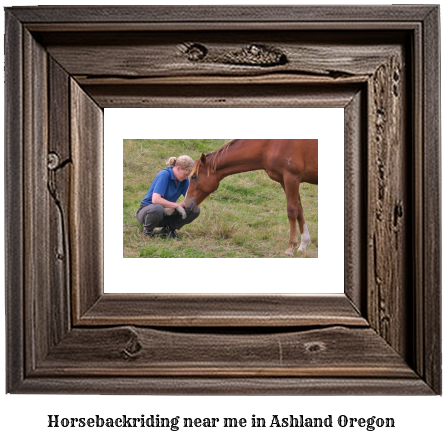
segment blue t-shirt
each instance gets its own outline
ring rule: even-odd
[[[153,193],[157,193],[167,200],[171,202],[176,202],[180,195],[185,196],[189,186],[189,181],[190,180],[186,179],[180,182],[175,180],[172,167],[169,167],[161,171],[160,171],[152,183],[145,197],[142,201],[142,204],[147,205],[152,204],[152,197]]]

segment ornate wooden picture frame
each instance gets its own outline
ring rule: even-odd
[[[440,135],[439,6],[265,7],[173,7],[46,7],[6,8],[6,76],[5,97],[7,368],[7,393],[281,394],[441,394],[440,209]],[[273,294],[261,295],[228,293],[221,296],[210,295],[103,294],[103,108],[107,107],[342,107],[345,114],[345,291],[324,295]]]

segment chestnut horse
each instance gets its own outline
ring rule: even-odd
[[[265,170],[271,179],[280,183],[285,191],[287,202],[287,212],[290,224],[290,231],[289,246],[284,253],[289,256],[294,256],[294,248],[298,243],[296,221],[298,221],[301,235],[301,244],[297,251],[303,251],[311,241],[307,225],[304,220],[303,211],[299,193],[300,183],[305,182],[318,185],[318,140],[241,140],[237,139],[229,142],[214,152],[207,154],[202,154],[200,159],[195,162],[194,167],[190,175],[190,184],[185,201],[186,208],[195,211],[203,200],[217,189],[221,180],[226,177],[233,174],[261,169]]]

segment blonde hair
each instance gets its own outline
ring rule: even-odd
[[[168,167],[180,166],[183,170],[190,170],[193,168],[194,164],[194,160],[190,157],[186,155],[182,155],[177,158],[175,157],[170,157],[167,161],[166,163]]]

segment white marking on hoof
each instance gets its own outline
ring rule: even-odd
[[[304,223],[303,232],[301,236],[301,244],[299,248],[298,247],[298,252],[300,252],[306,250],[306,248],[311,242],[311,240],[307,225],[305,224]]]

